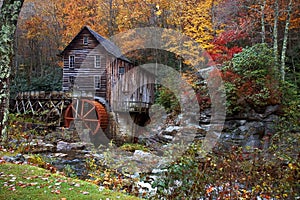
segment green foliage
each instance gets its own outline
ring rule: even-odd
[[[222,74],[226,91],[227,103],[227,110],[229,114],[231,114],[252,109],[258,110],[267,105],[279,104],[281,100],[281,91],[279,87],[277,68],[274,61],[272,49],[268,48],[266,44],[258,44],[245,49],[240,53],[234,56],[231,62],[225,64]]]
[[[93,199],[138,199],[138,198],[126,195],[119,192],[104,189],[100,191],[97,185],[80,180],[66,177],[60,174],[56,173],[51,173],[47,170],[42,169],[34,166],[24,164],[20,165],[8,163],[0,164],[0,199],[21,199],[25,200],[36,199],[44,200],[53,199],[74,199],[78,200]]]
[[[265,76],[271,73],[275,73],[276,72],[276,68],[275,63],[273,56],[273,51],[270,47],[269,49],[266,44],[257,44],[253,46],[248,48],[244,48],[242,52],[235,55],[232,60],[234,73],[235,72],[241,75],[244,75],[245,78],[265,78]]]
[[[134,152],[136,150],[141,150],[147,152],[149,151],[149,149],[143,145],[136,143],[127,143],[123,144],[120,148],[121,150],[126,151]]]
[[[124,174],[121,173],[117,170],[113,168],[109,165],[109,161],[105,160],[101,160],[98,162],[93,158],[88,158],[86,161],[86,168],[88,172],[90,179],[86,181],[88,181],[98,185],[100,185],[107,189],[126,192],[136,196],[138,195],[138,191],[136,187],[134,187],[136,180],[133,178],[128,177],[124,177]]]
[[[38,126],[34,127],[30,126],[34,123],[38,124],[43,125],[43,123],[29,116],[20,114],[9,114],[9,115],[6,134],[4,136],[3,134],[3,139],[1,140],[1,144],[8,149],[14,150],[15,151],[21,153],[29,152],[30,150],[30,145],[29,145],[32,140],[34,136],[44,136],[47,132],[48,134],[48,130],[43,129],[45,130],[39,129],[39,127]],[[10,142],[10,141],[14,141],[15,142]]]
[[[35,154],[31,155],[28,159],[28,162],[42,168],[46,168],[45,167],[47,163],[41,155],[37,154]]]
[[[15,94],[19,92],[30,91],[61,91],[62,81],[62,69],[58,67],[52,67],[44,66],[43,68],[44,72],[44,76],[37,76],[27,77],[30,76],[25,73],[26,72],[20,73],[18,73],[13,79],[11,85],[11,94]]]
[[[300,175],[300,165],[296,155],[299,154],[299,149],[295,148],[300,135],[298,134],[296,138],[294,134],[290,138],[282,137],[278,140],[274,141],[269,149],[263,150],[256,149],[251,152],[247,152],[238,147],[233,147],[231,151],[217,151],[208,155],[204,159],[199,156],[199,150],[193,147],[180,159],[173,163],[163,175],[163,178],[156,180],[153,186],[158,187],[157,194],[154,199],[251,199],[255,199],[259,196],[268,199],[292,199],[299,197]],[[281,149],[282,138],[290,148]],[[293,141],[294,146],[290,146]]]
[[[44,122],[38,120],[34,118],[33,118],[31,113],[22,114],[16,113],[16,114],[14,113],[10,113],[9,116],[9,122],[12,126],[12,124],[21,123],[30,123],[43,124]]]
[[[280,121],[279,128],[280,132],[299,131],[300,129],[300,111],[299,113],[300,107],[300,94],[298,91],[298,87],[293,84],[286,82],[282,85],[283,91],[283,99],[282,103],[283,111],[283,116],[282,116]]]
[[[160,87],[158,90],[158,97],[156,99],[156,103],[160,104],[160,105],[164,106],[165,109],[167,113],[175,112],[179,112],[180,110],[180,105],[178,100],[173,92],[169,89],[165,87]]]
[[[300,87],[300,56],[299,58],[300,52],[300,46],[299,44],[297,45],[291,45],[291,49],[287,52],[287,60],[286,64],[287,68],[286,73],[286,80],[294,85],[298,88],[299,91]]]
[[[63,173],[67,176],[73,178],[77,178],[77,176],[74,170],[71,166],[67,164],[64,168]]]
[[[13,45],[15,30],[16,30],[17,20],[24,0],[17,0],[13,1],[3,1],[2,5],[0,9],[0,68],[0,107],[2,107],[0,114],[0,137],[6,133],[6,125],[8,116],[9,98],[9,80],[11,69],[10,65],[12,61],[11,59],[14,52]]]

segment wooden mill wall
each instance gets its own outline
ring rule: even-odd
[[[75,78],[74,82],[77,87],[75,90],[80,91],[85,91],[92,94],[106,99],[107,84],[106,69],[107,60],[111,60],[111,54],[110,56],[101,44],[92,36],[88,30],[83,30],[81,34],[77,35],[75,39],[70,44],[67,51],[65,51],[63,59],[64,63],[63,74],[63,91],[73,91],[73,85],[71,76]],[[96,75],[101,77],[101,85],[100,89],[95,89],[94,78]],[[95,68],[95,60],[97,55],[101,56],[100,57],[100,66]],[[74,56],[75,59],[74,68],[70,68],[70,56]],[[87,45],[83,43],[83,38],[88,36],[88,43]]]
[[[132,107],[136,107],[138,106],[148,108],[150,104],[154,102],[154,86],[146,83],[153,82],[153,75],[141,70],[133,71],[134,65],[124,57],[117,58],[109,52],[107,50],[107,46],[103,46],[95,36],[91,32],[88,28],[83,28],[75,38],[69,44],[63,52],[63,61],[64,65],[63,70],[63,91],[73,92],[73,95],[78,93],[79,96],[101,97],[112,106],[116,108],[127,109],[135,102],[142,102],[145,104],[136,104]],[[100,80],[101,84],[100,88],[95,88],[95,76],[100,76]],[[70,56],[74,56],[74,66],[70,69]],[[132,88],[136,87],[137,84],[139,86],[136,91],[129,93]],[[96,66],[96,57],[100,58],[98,64],[101,64]],[[88,43],[84,44],[85,38]],[[131,105],[128,104],[130,100]]]

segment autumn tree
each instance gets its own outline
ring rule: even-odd
[[[29,0],[25,0],[22,11],[19,18],[15,44],[16,50],[16,55],[12,73],[12,77],[11,92],[14,93],[31,90],[50,90],[61,85],[57,83],[59,81],[54,81],[52,77],[61,77],[61,72],[57,67],[60,59],[57,55],[62,45],[62,29],[61,22],[58,17],[59,8],[55,1],[47,1],[47,5],[44,1]]]
[[[13,48],[14,42],[14,36],[16,29],[18,18],[21,8],[23,4],[23,0],[4,0],[1,7],[0,22],[0,80],[0,132],[1,136],[5,135],[6,131],[6,124],[8,115],[9,101],[9,82],[10,74],[11,70],[12,58],[14,54]]]
[[[250,33],[252,40],[254,44],[259,42],[266,43],[273,47],[275,62],[275,67],[280,68],[281,77],[284,81],[286,70],[286,55],[290,30],[298,26],[293,22],[297,22],[297,10],[295,13],[293,8],[297,6],[296,1],[292,0],[263,0],[247,1],[243,0],[239,2],[245,13],[244,18],[246,17],[250,19],[251,23],[250,27],[251,27]],[[258,39],[261,38],[261,41]],[[293,25],[290,24],[293,23]]]

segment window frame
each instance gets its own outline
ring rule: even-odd
[[[101,68],[101,56],[99,55],[95,55],[94,58],[94,68]]]
[[[70,69],[74,69],[75,67],[75,55],[69,55],[69,67]]]
[[[75,77],[73,76],[69,76],[69,80],[68,78],[69,83],[73,85],[75,82]]]
[[[83,36],[83,43],[84,45],[88,45],[89,41],[89,40],[88,36]]]
[[[125,74],[125,66],[119,66],[118,70],[118,74],[121,76]]]
[[[102,88],[102,84],[101,77],[100,75],[94,75],[94,89],[101,89]]]

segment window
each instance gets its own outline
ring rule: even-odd
[[[120,66],[119,69],[119,75],[123,75],[125,72],[125,67],[124,66]]]
[[[95,58],[95,68],[100,68],[101,66],[101,56],[100,55],[96,55]]]
[[[88,45],[88,38],[89,37],[85,36],[83,38],[83,43],[84,45]]]
[[[69,68],[73,69],[75,65],[75,56],[71,55],[70,57],[69,55]]]
[[[74,84],[75,78],[74,76],[70,76],[69,78],[69,82],[72,84]]]
[[[95,89],[100,89],[101,87],[101,77],[99,76],[94,76],[94,85]]]

